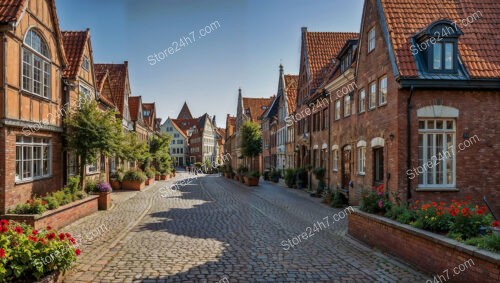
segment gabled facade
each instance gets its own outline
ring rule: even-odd
[[[142,115],[143,117],[144,123],[147,127],[148,133],[148,138],[149,138],[157,134],[155,130],[156,110],[156,108],[155,103],[144,103],[143,106],[143,111]]]
[[[170,147],[170,154],[174,162],[175,166],[183,167],[187,165],[189,158],[188,154],[189,150],[189,142],[187,131],[182,130],[176,122],[171,117],[167,117],[169,118],[161,125],[161,132],[170,135],[172,139]]]
[[[149,130],[146,124],[146,120],[143,115],[144,110],[141,96],[130,96],[128,100],[129,109],[130,113],[130,118],[133,124],[133,129],[137,136],[140,141],[147,142],[149,137]]]
[[[61,77],[67,65],[54,0],[41,0],[39,1],[8,1],[0,12],[0,55],[0,98],[0,212],[5,213],[7,209],[19,203],[23,203],[34,195],[38,195],[63,188],[63,171],[62,122],[64,114],[61,110],[64,96],[63,89],[67,88]]]
[[[226,121],[225,137],[224,156],[231,156],[230,160],[224,159],[224,163],[231,166],[233,170],[235,170],[237,165],[236,162],[237,157],[236,152],[235,130],[236,126],[236,117],[232,116],[229,114],[227,114]]]

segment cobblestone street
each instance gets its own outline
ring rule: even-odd
[[[173,182],[158,182],[148,190],[141,192],[114,192],[114,206],[110,211],[97,213],[81,220],[63,229],[80,237],[82,253],[74,269],[67,273],[65,282],[275,282],[303,282],[307,281],[352,282],[425,282],[425,276],[404,264],[370,249],[358,243],[346,236],[346,218],[335,223],[333,216],[342,210],[329,208],[303,192],[284,188],[264,182],[258,187],[247,187],[216,175],[200,176],[177,191],[167,189]],[[292,248],[281,244],[305,232],[311,235]],[[326,216],[330,225],[312,232],[313,224],[324,220]],[[187,177],[187,173],[180,173],[175,181]]]

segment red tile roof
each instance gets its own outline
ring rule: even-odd
[[[75,79],[78,74],[80,65],[82,64],[85,47],[90,34],[88,29],[85,31],[62,31],[62,39],[66,57],[68,61],[68,65],[64,72],[63,76],[67,78]]]
[[[288,109],[289,113],[293,113],[295,111],[296,105],[296,101],[298,82],[298,75],[286,75],[284,76],[285,80],[285,84],[286,96],[288,107]]]
[[[95,64],[96,69],[102,68],[106,69],[109,73],[109,77],[113,94],[113,100],[118,109],[123,117],[124,105],[125,89],[128,72],[128,62],[126,61],[122,64]]]
[[[138,119],[138,114],[140,110],[141,98],[141,96],[130,96],[128,102],[129,106],[130,116],[132,121],[137,121]]]
[[[243,102],[244,112],[253,122],[257,122],[260,118],[267,108],[269,108],[275,97],[273,96],[269,98],[251,98],[243,97]]]
[[[464,34],[460,36],[458,46],[460,57],[470,76],[474,78],[500,78],[500,29],[499,22],[500,0],[476,0],[472,1],[442,0],[381,0],[383,12],[386,18],[388,30],[391,40],[399,72],[402,77],[417,77],[417,71],[415,60],[411,52],[411,38],[418,32],[437,20],[448,19],[457,24]],[[474,21],[467,22],[467,17],[473,17],[477,16]],[[462,25],[462,20],[466,21]]]
[[[29,1],[21,0],[0,0],[0,23],[16,22],[19,18],[23,10],[23,5]]]
[[[317,89],[322,82],[325,75],[327,75],[327,69],[329,65],[333,61],[348,39],[358,38],[359,34],[351,32],[305,32],[305,42],[307,50],[307,61],[309,66],[306,66],[310,69],[311,93],[312,93]]]
[[[150,111],[150,115],[148,116],[144,116],[144,121],[146,125],[152,129],[154,129],[155,108],[155,103],[143,103],[142,108],[143,106],[143,110],[148,110]]]
[[[197,126],[198,124],[198,119],[194,118],[190,118],[192,119],[171,119],[173,125],[174,123],[177,128],[177,130],[183,132],[186,137],[187,135],[187,131],[193,126]]]
[[[171,123],[176,130],[182,135],[186,138],[187,138],[187,130],[188,128],[184,130],[178,125],[178,122],[180,121],[174,121],[174,119],[173,119],[169,117],[169,118],[171,122]]]

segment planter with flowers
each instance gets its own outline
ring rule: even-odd
[[[245,184],[248,186],[258,186],[259,182],[260,174],[258,171],[255,171],[247,173],[244,177]]]
[[[146,168],[145,173],[147,178],[145,184],[148,186],[153,184],[155,180],[156,171],[154,169],[150,168]]]
[[[0,222],[0,282],[59,282],[65,271],[69,269],[81,252],[76,246],[76,240],[68,233],[59,233],[51,227],[40,229],[35,229],[23,223],[18,223],[2,219]]]
[[[439,274],[451,266],[458,266],[468,259],[474,263],[467,271],[460,274],[460,282],[475,282],[479,280],[483,282],[497,282],[500,271],[500,235],[496,234],[496,227],[500,226],[500,221],[494,221],[486,206],[479,204],[471,203],[470,198],[460,201],[453,200],[449,203],[428,201],[424,202],[416,201],[409,205],[400,202],[398,196],[394,196],[395,203],[391,203],[388,199],[388,195],[381,186],[370,192],[364,193],[360,212],[358,209],[349,215],[348,228],[348,233],[355,238],[381,250],[392,254],[433,274]],[[417,249],[426,253],[416,252]]]
[[[79,177],[71,177],[68,182],[68,187],[61,190],[46,195],[42,197],[34,197],[28,200],[24,203],[19,204],[13,208],[9,209],[8,213],[2,216],[5,219],[26,223],[37,229],[41,227],[51,226],[57,229],[65,226],[81,218],[91,214],[98,210],[98,203],[97,196],[93,195],[88,196],[83,190],[78,189]]]
[[[123,178],[122,184],[122,188],[124,189],[133,190],[140,190],[144,189],[146,180],[147,180],[147,176],[142,172],[134,169],[135,170],[130,170],[126,172]]]
[[[110,174],[110,186],[111,186],[113,190],[119,190],[121,187],[121,183],[123,179],[123,172],[119,171],[117,171]]]
[[[98,209],[101,210],[108,210],[111,206],[111,193],[112,189],[109,183],[100,181],[97,185],[97,191],[99,196],[98,201]]]

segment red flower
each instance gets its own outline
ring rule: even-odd
[[[76,244],[76,242],[74,238],[69,238],[70,242],[74,245]]]
[[[500,225],[500,221],[498,220],[496,220],[492,222],[491,226],[494,227],[499,227]]]
[[[65,238],[65,234],[64,233],[60,233],[59,235],[59,239],[62,240],[66,239]]]
[[[71,237],[71,234],[67,233],[65,233],[65,236],[69,238]]]
[[[1,219],[3,220],[0,220],[0,224],[3,225],[7,226],[8,224],[9,226],[9,221],[5,219]]]
[[[33,242],[37,242],[38,240],[38,238],[34,236],[30,235],[29,234],[28,239]]]
[[[75,253],[78,257],[81,253],[80,249],[75,249]]]
[[[32,234],[36,236],[37,234],[38,236],[38,231],[36,229],[32,231]]]
[[[0,258],[4,258],[5,256],[5,250],[2,248],[0,248]]]
[[[437,205],[437,203],[435,202],[430,203],[432,204],[432,206],[436,207]]]
[[[21,234],[23,233],[23,231],[21,227],[20,226],[16,226],[15,229],[14,229],[16,233]]]
[[[6,226],[2,226],[1,228],[1,232],[4,233],[8,232],[8,227]]]
[[[52,240],[55,239],[56,235],[55,233],[50,233],[46,235],[46,237],[48,240]]]
[[[51,230],[53,228],[51,226],[47,226],[46,228],[47,230]]]

